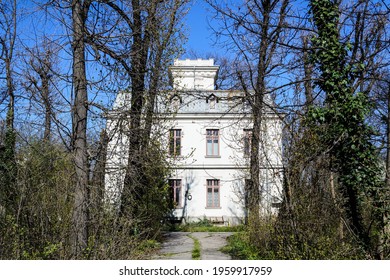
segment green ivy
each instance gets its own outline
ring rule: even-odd
[[[325,102],[323,106],[312,107],[309,111],[307,117],[309,126],[318,134],[320,141],[324,144],[331,159],[331,169],[338,173],[340,193],[343,199],[343,209],[350,227],[358,238],[360,244],[368,251],[372,251],[375,243],[378,238],[377,234],[383,226],[383,201],[381,171],[375,146],[370,140],[374,132],[372,128],[365,121],[371,107],[365,94],[353,92],[352,77],[365,66],[361,64],[351,66],[346,63],[347,51],[352,48],[350,43],[340,43],[338,30],[339,18],[339,1],[323,0],[311,0],[311,9],[313,20],[318,32],[317,36],[312,38],[313,52],[311,57],[321,76],[315,84],[326,94]],[[371,220],[365,221],[366,211],[371,211]]]

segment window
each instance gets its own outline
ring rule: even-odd
[[[208,179],[207,182],[207,208],[216,208],[220,207],[220,191],[219,180],[215,179]]]
[[[219,156],[219,130],[217,129],[207,129],[206,132],[206,155],[209,156]]]
[[[251,148],[251,147],[252,129],[244,129],[243,142],[243,148],[244,156],[248,157],[250,156]]]
[[[175,96],[171,97],[170,101],[171,103],[172,109],[177,111],[179,108],[182,102],[181,98],[177,95],[173,95]]]
[[[172,129],[170,130],[169,145],[169,154],[173,156],[177,156],[181,155],[181,138],[182,132],[181,134],[181,129]]]
[[[217,99],[213,98],[211,99],[210,100],[210,109],[215,109],[215,106],[216,100]]]
[[[215,109],[215,104],[218,103],[218,98],[213,94],[210,95],[210,96],[206,98],[206,102],[209,103],[210,103],[210,109]]]
[[[172,191],[173,195],[172,196],[173,202],[175,207],[178,208],[182,207],[182,192],[181,179],[171,179],[170,182],[170,186],[172,187]]]
[[[213,94],[210,95],[210,96],[206,98],[206,102],[209,103],[210,109],[215,109],[216,103],[218,103],[218,98]]]

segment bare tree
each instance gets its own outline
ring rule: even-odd
[[[72,224],[73,228],[72,235],[72,249],[74,257],[79,257],[83,250],[86,248],[88,240],[88,230],[87,226],[88,218],[87,212],[88,202],[88,182],[89,166],[88,161],[87,138],[88,102],[85,53],[86,46],[85,37],[86,22],[91,2],[90,0],[73,0],[71,4],[72,14],[72,27],[73,75],[74,103],[72,110],[72,125],[73,129],[72,138],[72,145],[74,153],[74,161],[76,178]]]
[[[43,108],[43,110],[39,110],[39,113],[43,112],[44,117],[43,126],[44,129],[43,136],[44,141],[50,141],[53,130],[53,120],[55,120],[55,101],[59,99],[55,98],[56,87],[54,84],[57,73],[56,68],[58,68],[58,49],[46,36],[42,42],[41,46],[38,45],[34,47],[26,47],[25,51],[30,55],[23,58],[25,59],[26,69],[23,70],[25,79],[23,85],[26,91],[29,93],[30,97],[34,103],[38,104],[38,106]]]
[[[146,1],[135,0],[124,3],[109,1],[101,1],[102,5],[94,7],[101,10],[108,20],[99,25],[92,20],[88,26],[88,41],[95,50],[96,56],[100,58],[100,53],[109,58],[113,68],[123,74],[124,80],[128,82],[130,104],[127,109],[126,120],[129,124],[128,136],[129,140],[128,161],[123,191],[121,198],[121,213],[127,216],[137,210],[141,197],[146,194],[148,185],[145,180],[145,156],[149,153],[151,133],[155,118],[156,101],[163,86],[168,63],[172,60],[177,51],[177,44],[180,40],[178,25],[182,16],[183,8],[187,1],[183,0],[159,1]]]
[[[222,4],[218,1],[208,1],[208,2],[214,9],[218,18],[222,24],[221,29],[217,30],[217,35],[221,37],[226,37],[229,41],[228,46],[237,52],[238,65],[242,65],[237,70],[237,74],[245,94],[246,100],[250,105],[252,111],[253,127],[251,143],[250,168],[250,183],[248,187],[248,209],[249,215],[248,220],[251,233],[251,240],[256,242],[257,236],[256,230],[259,228],[260,216],[260,209],[262,188],[260,174],[261,161],[260,159],[262,126],[264,111],[266,109],[265,102],[265,96],[270,93],[269,76],[277,70],[278,66],[274,61],[279,54],[281,42],[285,39],[283,34],[289,4],[289,0],[244,1],[239,7],[234,5]]]
[[[0,59],[3,64],[6,84],[4,89],[5,94],[4,99],[8,99],[7,111],[6,116],[4,142],[0,151],[0,164],[2,192],[0,203],[11,213],[16,214],[17,202],[17,192],[15,183],[16,177],[15,147],[16,143],[16,134],[14,129],[15,111],[15,96],[14,65],[14,53],[17,36],[17,4],[16,0],[11,1],[2,1],[0,4],[0,49],[1,47]]]

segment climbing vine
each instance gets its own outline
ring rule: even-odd
[[[339,1],[329,0],[311,0],[311,9],[313,22],[317,30],[317,35],[311,39],[313,48],[312,59],[319,72],[319,78],[316,84],[326,95],[324,105],[311,108],[308,113],[308,118],[310,125],[319,136],[320,141],[324,144],[331,159],[331,170],[337,174],[339,191],[342,201],[342,208],[349,227],[365,250],[371,253],[376,250],[380,234],[383,230],[384,224],[384,208],[383,185],[377,152],[371,140],[374,131],[366,122],[366,117],[370,110],[370,104],[365,94],[360,92],[354,92],[352,85],[354,75],[362,69],[364,65],[351,65],[346,62],[348,51],[351,46],[347,43],[341,43],[338,26],[339,22]]]

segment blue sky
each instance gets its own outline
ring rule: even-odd
[[[195,50],[198,54],[204,54],[212,51],[219,48],[213,46],[214,41],[213,38],[213,33],[210,29],[208,23],[208,19],[210,16],[210,12],[208,7],[206,3],[202,0],[195,0],[193,5],[191,5],[190,10],[186,18],[186,21],[188,29],[188,41],[186,45],[186,49],[187,51],[191,49]]]

